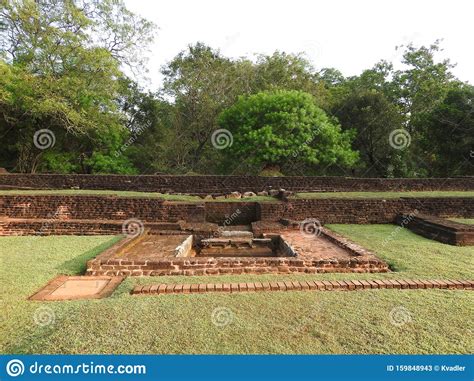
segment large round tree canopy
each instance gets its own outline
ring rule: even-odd
[[[220,127],[228,130],[232,133],[233,143],[227,150],[233,156],[247,159],[254,164],[267,165],[280,165],[291,160],[296,160],[314,164],[336,164],[347,166],[354,164],[358,157],[357,153],[351,150],[351,132],[342,132],[339,125],[331,121],[323,110],[316,106],[312,95],[299,91],[274,91],[270,92],[262,92],[246,97],[242,97],[232,106],[222,112],[219,119]]]

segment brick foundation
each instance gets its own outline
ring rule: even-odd
[[[127,238],[121,241],[87,263],[87,275],[129,276],[196,275],[240,274],[245,273],[255,274],[270,273],[284,274],[296,273],[360,272],[358,273],[385,272],[389,271],[388,265],[374,254],[342,236],[324,228],[320,234],[348,252],[350,256],[342,257],[332,256],[328,258],[318,258],[303,252],[291,256],[275,257],[166,257],[150,260],[144,257],[136,259],[127,257],[125,247],[136,238]],[[115,253],[121,253],[118,257]]]
[[[231,202],[206,202],[205,207],[206,221],[226,226],[235,225],[248,225],[255,221],[257,221],[259,217],[257,213],[258,209],[258,202],[241,202],[233,201]]]
[[[396,223],[409,229],[418,234],[427,238],[452,245],[465,246],[474,245],[474,225],[468,225],[426,215],[413,215],[399,214],[396,219]]]
[[[350,259],[308,260],[292,258],[210,258],[206,257],[200,258],[176,258],[165,258],[157,262],[135,260],[113,259],[102,261],[98,258],[87,262],[87,275],[106,275],[139,276],[186,275],[194,276],[203,275],[242,274],[244,273],[253,274],[273,273],[278,274],[301,273],[311,274],[316,273],[349,272],[369,273],[376,272],[388,272],[387,264],[379,260],[354,257]]]

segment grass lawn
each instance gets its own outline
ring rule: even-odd
[[[110,298],[99,300],[56,302],[32,302],[25,299],[58,273],[75,274],[83,272],[86,261],[114,242],[118,238],[109,236],[81,237],[67,236],[45,237],[0,237],[2,311],[0,345],[3,353],[470,353],[474,350],[472,336],[474,326],[471,318],[474,295],[472,291],[426,290],[399,291],[383,290],[352,292],[276,292],[260,293],[145,296],[130,296],[129,291],[137,284],[164,282],[187,282],[250,281],[254,279],[348,279],[399,277],[436,278],[471,278],[474,271],[474,249],[454,247],[431,241],[391,225],[332,225],[333,229],[374,250],[399,271],[388,274],[327,274],[282,276],[268,275],[261,276],[167,277],[127,278]],[[212,323],[212,312],[219,307],[227,308],[232,318],[229,325],[218,327]],[[392,325],[389,314],[395,309],[403,311],[408,321],[405,325]],[[44,326],[36,325],[33,318],[43,311],[54,316],[54,323]]]
[[[268,196],[258,196],[240,199],[218,199],[206,200],[196,196],[180,194],[165,194],[154,192],[121,191],[107,190],[87,190],[62,189],[58,190],[0,190],[0,195],[106,195],[122,197],[144,197],[161,198],[169,201],[204,202],[210,201],[215,202],[237,202],[246,201],[250,202],[254,201],[263,202],[269,201],[276,202],[280,202],[276,198]],[[443,191],[423,192],[327,192],[297,193],[289,198],[306,199],[349,198],[361,199],[368,198],[377,198],[422,197],[474,197],[474,191]]]
[[[102,195],[107,196],[132,197],[161,198],[170,201],[201,202],[205,202],[209,201],[216,202],[262,201],[278,201],[276,198],[267,196],[258,196],[239,199],[235,199],[231,198],[227,199],[216,199],[206,200],[197,196],[181,194],[164,194],[156,192],[121,191],[107,190],[88,190],[82,189],[78,190],[72,189],[60,189],[58,190],[0,190],[0,195]]]
[[[450,220],[461,223],[465,224],[474,225],[474,218],[450,218]]]
[[[373,198],[391,198],[408,197],[412,198],[421,197],[474,197],[474,191],[409,191],[405,192],[320,192],[298,193],[293,196],[295,198],[311,199],[328,198],[352,198],[356,199]]]

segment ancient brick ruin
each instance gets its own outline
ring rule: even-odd
[[[28,195],[6,194],[0,195],[0,235],[124,235],[124,239],[87,263],[87,274],[98,276],[185,275],[344,272],[385,272],[390,270],[387,264],[373,253],[322,226],[333,223],[362,224],[399,223],[403,216],[426,216],[411,219],[407,227],[422,235],[452,244],[473,244],[471,228],[463,224],[441,223],[443,217],[474,217],[474,197],[429,197],[407,198],[401,193],[399,198],[275,198],[271,201],[217,200],[210,198],[187,202],[169,201],[155,197],[127,197],[107,195]],[[474,190],[474,178],[436,179],[371,179],[291,177],[287,178],[259,178],[211,176],[123,176],[101,175],[22,175],[0,174],[0,189],[63,189],[67,188],[129,190],[139,190],[180,193],[186,189],[188,194],[221,194],[233,191],[267,191],[278,190],[274,194],[291,191],[420,190]],[[309,221],[313,230],[308,233],[303,225]]]

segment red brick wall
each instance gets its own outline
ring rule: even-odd
[[[171,221],[183,220],[201,222],[205,221],[205,208],[203,203],[179,203],[167,202],[154,198],[131,198],[95,196],[54,196],[50,195],[32,196],[24,196],[2,195],[0,199],[0,214],[12,218],[31,219],[35,218],[67,220],[74,219],[119,220],[125,220],[131,218],[136,218],[144,222]]]
[[[415,198],[381,199],[326,199],[296,200],[286,203],[258,203],[258,217],[262,220],[275,221],[286,219],[301,221],[307,218],[317,218],[322,224],[329,223],[353,223],[357,224],[370,223],[392,223],[399,212],[406,212],[410,213],[416,209],[420,213],[443,217],[474,217],[474,198],[453,197],[451,198]]]
[[[454,178],[402,179],[325,177],[266,177],[244,176],[200,176],[140,175],[136,176],[116,175],[71,175],[49,174],[0,174],[0,189],[17,189],[21,188],[44,189],[68,189],[72,187],[78,187],[82,189],[100,189],[167,192],[176,193],[213,194],[228,193],[232,191],[258,191],[282,188],[293,191],[375,191],[442,190],[474,190],[474,177]]]
[[[228,226],[231,225],[247,225],[258,220],[257,213],[257,202],[239,202],[233,201],[231,202],[205,202],[206,216],[206,221]]]
[[[295,200],[288,202],[264,202],[260,203],[230,202],[188,203],[166,202],[153,198],[136,198],[93,196],[24,196],[2,195],[0,199],[0,216],[24,219],[83,220],[123,221],[127,219],[134,218],[147,222],[171,222],[182,220],[193,222],[202,222],[207,221],[227,225],[250,224],[253,220],[276,221],[281,219],[302,220],[309,218],[316,218],[322,223],[392,223],[398,213],[416,211],[426,214],[443,217],[474,217],[474,198],[430,198],[416,199],[406,198],[382,200],[378,199],[329,199]]]
[[[249,273],[253,274],[272,273],[317,273],[340,272],[357,272],[361,273],[374,272],[388,272],[388,266],[382,260],[353,257],[349,259],[335,259],[307,260],[292,258],[164,258],[157,261],[145,261],[118,259],[101,260],[100,257],[87,262],[87,275],[107,275],[138,276],[149,275],[153,276],[168,275],[205,275]]]

